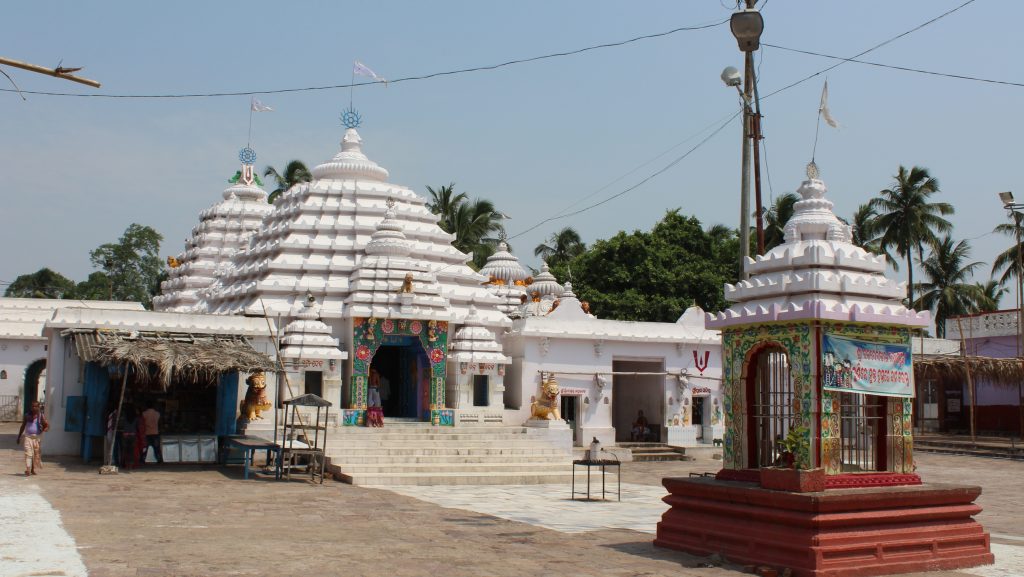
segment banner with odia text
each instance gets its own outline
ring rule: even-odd
[[[824,333],[822,337],[822,381],[824,389],[845,392],[902,397],[914,397],[911,351],[909,344],[878,343]]]

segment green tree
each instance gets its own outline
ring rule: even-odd
[[[48,268],[43,268],[36,272],[19,276],[5,289],[4,297],[60,299],[65,298],[74,298],[75,282]]]
[[[278,197],[295,185],[304,182],[309,182],[313,179],[311,173],[305,164],[298,160],[293,160],[286,165],[283,173],[279,172],[273,167],[267,166],[263,174],[272,178],[277,187],[268,196],[268,203],[274,204]]]
[[[777,197],[774,201],[764,212],[765,250],[768,251],[784,242],[784,230],[786,224],[794,214],[794,205],[802,198],[794,193],[787,193]]]
[[[94,266],[100,269],[109,281],[108,294],[112,300],[139,301],[149,308],[153,296],[159,292],[159,282],[164,273],[163,264],[159,256],[159,249],[162,236],[150,227],[132,223],[117,242],[104,244],[90,252],[90,259]]]
[[[589,301],[593,310],[599,317],[626,320],[675,322],[686,308],[695,302],[707,310],[721,310],[726,304],[723,295],[723,283],[736,283],[739,243],[736,232],[718,225],[705,231],[697,218],[680,215],[678,209],[670,211],[649,231],[620,232],[612,238],[597,241],[587,250],[571,261],[574,289],[582,300]]]
[[[999,254],[993,262],[992,269],[993,276],[1000,271],[1003,271],[1000,279],[1000,283],[1005,283],[1018,277],[1018,268],[1021,264],[1018,258],[1024,256],[1021,253],[1021,246],[1018,240],[1018,228],[1022,224],[1017,220],[1022,218],[1022,214],[1015,211],[1010,215],[1011,222],[998,225],[995,227],[994,231],[1011,237],[1014,241],[1012,245],[1004,251]]]
[[[73,293],[75,298],[85,300],[110,300],[113,293],[113,283],[110,279],[104,272],[94,271],[88,276],[86,280],[76,284]]]
[[[861,204],[853,216],[852,223],[853,244],[873,254],[884,255],[889,264],[898,271],[899,263],[886,248],[882,246],[877,224],[877,213],[870,203]]]
[[[495,208],[491,201],[483,199],[473,201],[460,202],[455,212],[452,224],[453,228],[452,232],[457,236],[453,245],[462,252],[473,253],[473,264],[478,269],[484,265],[488,256],[493,254],[498,238],[504,231],[501,221],[503,217]]]
[[[890,188],[881,190],[879,196],[870,201],[869,206],[879,214],[875,219],[876,230],[881,233],[880,245],[883,249],[894,248],[899,256],[907,259],[908,283],[908,303],[915,303],[913,295],[914,290],[912,253],[917,250],[918,260],[922,260],[925,245],[934,245],[938,242],[937,233],[949,232],[953,225],[942,216],[951,214],[955,211],[950,204],[942,202],[929,202],[929,198],[939,191],[939,181],[931,176],[926,168],[914,166],[909,171],[901,164]]]
[[[977,312],[993,312],[999,310],[1001,298],[1009,291],[1000,282],[993,279],[991,279],[984,283],[976,283],[977,297]]]
[[[569,261],[585,251],[586,247],[577,231],[571,227],[565,227],[560,231],[551,235],[547,242],[540,243],[534,250],[534,255],[539,257],[546,261],[550,267],[557,267]]]
[[[921,262],[923,272],[927,282],[919,283],[916,288],[921,291],[920,296],[914,303],[914,308],[923,308],[933,311],[936,327],[936,333],[939,338],[945,338],[945,321],[948,317],[976,312],[981,294],[976,284],[970,284],[968,280],[976,268],[982,266],[980,262],[966,263],[971,249],[967,241],[961,241],[955,244],[951,237],[947,236],[933,245],[929,257]]]
[[[426,206],[433,214],[440,216],[439,226],[446,232],[453,233],[455,229],[454,221],[456,212],[459,206],[469,201],[466,193],[455,193],[455,183],[453,182],[448,185],[439,187],[435,189],[430,186],[426,187],[431,199]]]

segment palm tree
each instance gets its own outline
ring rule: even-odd
[[[999,310],[999,303],[1001,299],[1008,291],[1000,282],[993,279],[983,283],[976,283],[977,297],[976,307],[978,312],[993,312]]]
[[[460,202],[452,216],[452,231],[456,237],[452,245],[464,253],[474,253],[473,263],[478,268],[483,266],[497,242],[496,238],[505,230],[500,221],[504,216],[496,210],[492,202],[485,199],[480,199],[470,202]]]
[[[586,251],[586,246],[582,241],[580,235],[571,227],[565,227],[560,231],[551,235],[547,242],[538,244],[534,251],[534,255],[540,257],[553,267],[566,263]]]
[[[311,173],[304,163],[298,160],[293,160],[287,164],[283,173],[278,172],[274,167],[267,166],[263,174],[273,178],[277,188],[268,195],[268,203],[273,204],[280,195],[288,190],[294,185],[305,182],[309,182],[313,179]]]
[[[898,271],[899,263],[886,248],[881,247],[881,238],[878,233],[877,220],[878,214],[870,204],[862,204],[853,215],[852,222],[853,244],[871,253],[884,255],[889,264]]]
[[[993,275],[1001,270],[1005,269],[1000,278],[1000,283],[1005,283],[1017,277],[1019,263],[1018,258],[1020,254],[1021,247],[1017,236],[1019,232],[1017,227],[1022,223],[1013,221],[1012,223],[1004,223],[996,226],[993,232],[998,232],[1009,236],[1014,239],[1014,243],[1008,248],[997,256],[993,263],[992,270]],[[1011,219],[1020,219],[1021,215],[1015,211],[1011,214]]]
[[[793,215],[795,203],[802,199],[796,193],[787,193],[776,198],[772,204],[764,212],[765,251],[770,250],[784,242],[784,229],[786,224]]]
[[[431,199],[426,206],[433,214],[441,216],[438,225],[444,230],[450,233],[454,232],[455,226],[455,214],[459,206],[469,201],[466,193],[460,193],[456,194],[454,190],[455,183],[453,182],[448,185],[435,189],[427,185],[427,190],[431,197]]]
[[[977,285],[968,283],[968,279],[982,262],[964,263],[969,257],[970,248],[967,241],[961,241],[955,244],[951,237],[947,236],[932,245],[930,256],[921,262],[923,272],[928,281],[917,286],[922,292],[917,301],[913,303],[914,308],[923,308],[934,311],[937,337],[945,338],[945,321],[948,317],[976,312],[981,294]]]
[[[912,253],[916,249],[919,261],[923,260],[924,245],[935,245],[938,241],[936,233],[945,233],[952,229],[952,224],[941,216],[954,213],[954,209],[950,204],[941,202],[929,203],[929,196],[940,191],[938,180],[930,176],[926,168],[914,166],[909,171],[901,165],[891,187],[880,191],[880,196],[871,200],[869,205],[878,215],[874,220],[876,231],[881,233],[880,245],[882,249],[894,248],[898,255],[907,259],[908,269],[908,303],[914,303],[913,293],[914,289]]]

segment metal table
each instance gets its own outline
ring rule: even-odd
[[[226,442],[227,448],[234,447],[241,449],[243,452],[244,474],[245,479],[249,479],[249,471],[254,459],[255,452],[259,450],[267,450],[268,454],[268,461],[271,452],[275,453],[275,479],[281,479],[281,446],[276,443],[259,437],[243,436],[231,436],[226,438]],[[225,452],[224,462],[226,465],[227,457],[227,452]]]
[[[572,496],[572,500],[577,500],[577,494],[582,495],[586,495],[585,500],[589,501],[592,500],[590,493],[591,483],[591,468],[600,467],[601,475],[601,491],[602,495],[601,500],[606,500],[606,484],[605,473],[607,467],[614,467],[616,471],[617,483],[616,492],[617,500],[621,502],[621,470],[619,461],[610,459],[604,460],[596,460],[581,459],[573,461]],[[576,476],[577,466],[581,466],[586,468],[586,492],[580,491],[576,492]]]

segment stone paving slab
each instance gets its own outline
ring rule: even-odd
[[[77,547],[78,556],[92,577],[246,576],[269,575],[421,576],[426,575],[519,577],[545,574],[620,577],[694,576],[737,577],[743,574],[740,566],[701,568],[707,559],[653,547],[650,531],[659,514],[662,475],[717,469],[717,463],[631,463],[623,466],[623,499],[630,511],[616,510],[617,503],[570,503],[568,485],[530,495],[521,493],[522,487],[447,487],[442,489],[462,500],[453,508],[386,490],[352,486],[331,482],[317,486],[304,481],[278,482],[265,478],[242,481],[240,466],[227,468],[176,466],[152,467],[116,475],[97,475],[97,467],[82,465],[77,459],[49,459],[44,455],[44,471],[28,482],[9,474],[0,474],[0,496],[22,487],[33,496],[32,511],[56,510],[61,516],[44,517],[50,530],[61,526]],[[985,460],[950,457],[937,461],[921,458],[922,469],[935,466],[942,474],[961,478],[933,480],[972,481],[986,486],[984,522],[1001,538],[995,547],[998,565],[964,572],[926,573],[919,577],[1005,577],[1023,575],[1024,504],[1017,497],[1024,470],[994,466]],[[9,473],[22,470],[21,454],[14,443],[15,428],[0,424],[0,472]],[[0,502],[0,535],[19,535],[28,523]],[[484,507],[464,494],[477,489],[494,490],[484,501],[501,500],[506,504],[487,514],[474,510]],[[28,558],[11,544],[0,545],[0,557]],[[21,574],[77,575],[72,567]],[[0,569],[0,575],[17,574]]]

